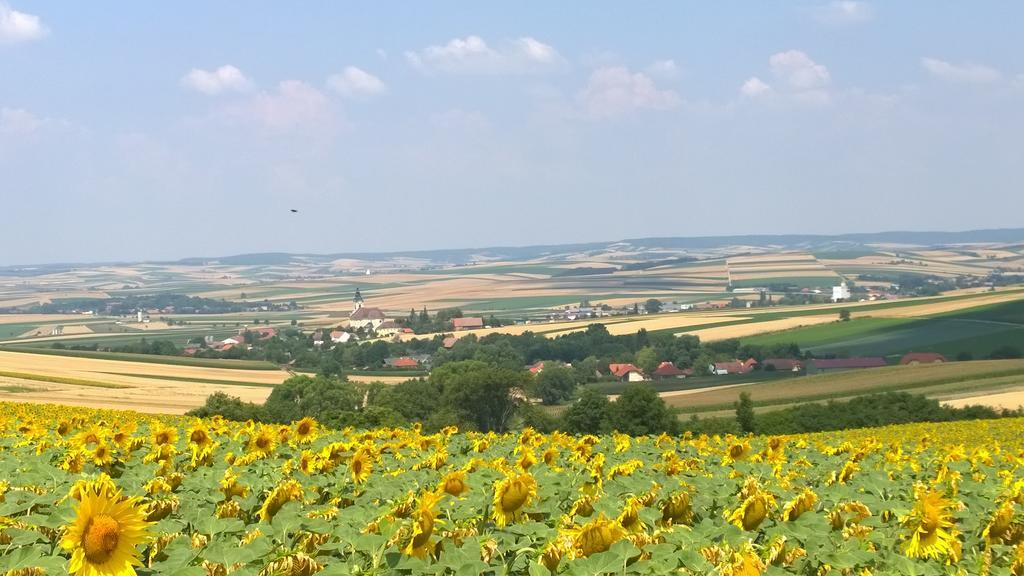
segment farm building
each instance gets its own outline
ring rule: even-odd
[[[442,345],[445,349],[451,349],[456,343],[458,339],[454,336],[451,336],[443,338]]]
[[[681,369],[675,366],[673,362],[666,361],[660,363],[653,373],[654,378],[683,378],[690,375],[693,373],[692,369]]]
[[[457,318],[453,319],[453,327],[455,331],[465,330],[469,330],[483,328],[484,325],[482,317],[466,317],[462,318]]]
[[[721,362],[715,363],[709,366],[709,370],[713,375],[745,374],[751,372],[758,363],[754,358],[749,358],[745,361],[735,360],[731,362]]]
[[[796,359],[780,358],[767,358],[762,363],[766,370],[771,365],[775,371],[785,371],[798,372],[803,370],[804,366],[802,361]]]
[[[375,331],[378,336],[390,336],[398,334],[403,329],[394,320],[386,320],[375,328]]]
[[[930,364],[947,362],[947,360],[942,354],[923,352],[912,352],[906,354],[900,359],[899,364],[904,365]]]
[[[643,381],[647,379],[643,371],[634,365],[629,363],[614,363],[609,365],[609,369],[610,373],[621,381],[626,382],[636,382]]]
[[[347,343],[353,337],[351,333],[343,331],[338,330],[330,331],[330,338],[333,343]]]
[[[393,368],[408,369],[417,369],[421,367],[420,361],[414,358],[407,356],[392,358],[386,358],[384,361],[386,366]]]
[[[856,357],[852,358],[822,359],[814,359],[811,364],[816,371],[831,370],[840,370],[866,368],[882,367],[887,365],[886,359],[880,357]]]

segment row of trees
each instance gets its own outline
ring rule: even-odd
[[[449,363],[433,371],[429,377],[392,385],[351,383],[338,376],[295,376],[275,388],[263,405],[247,403],[221,393],[209,397],[203,407],[193,411],[193,415],[207,417],[217,414],[229,419],[284,423],[310,416],[331,427],[354,426],[358,427],[403,426],[419,421],[429,431],[455,424],[459,429],[503,432],[511,427],[528,425],[544,431],[559,429],[579,433],[603,433],[614,429],[633,434],[678,432],[679,426],[675,417],[654,390],[645,385],[632,386],[614,402],[593,390],[583,389],[579,399],[560,418],[533,406],[527,398],[536,392],[536,381],[529,372],[492,366],[480,361],[469,360]]]
[[[826,403],[809,403],[793,407],[756,414],[753,400],[749,394],[743,392],[735,404],[735,418],[692,418],[682,424],[683,428],[695,433],[718,434],[764,434],[768,435],[797,434],[921,422],[941,422],[1008,417],[1018,417],[1024,414],[1022,410],[996,410],[986,406],[968,406],[957,408],[943,405],[937,400],[905,392],[888,392],[856,397],[846,401],[830,401]]]

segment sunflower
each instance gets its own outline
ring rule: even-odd
[[[68,569],[69,573],[81,576],[135,576],[134,566],[141,566],[137,546],[148,540],[148,524],[144,519],[144,511],[136,498],[123,498],[119,490],[112,494],[105,490],[83,490],[81,500],[77,506],[75,520],[67,526],[60,545],[72,554]]]
[[[169,426],[157,425],[152,432],[152,440],[155,447],[158,447],[168,445],[172,446],[177,443],[178,436],[178,432],[177,428]]]
[[[597,518],[578,528],[571,531],[572,537],[572,551],[574,557],[587,557],[593,554],[607,551],[613,544],[625,538],[627,532],[617,521],[608,519],[601,513]]]
[[[1015,509],[1015,502],[1008,500],[1002,503],[992,516],[985,528],[982,535],[986,543],[991,544],[1013,544],[1022,536],[1024,536],[1024,531],[1019,523],[1014,523]]]
[[[354,483],[361,484],[365,482],[369,477],[372,471],[373,459],[368,450],[362,448],[353,455],[349,463],[349,469]]]
[[[300,443],[311,443],[316,437],[319,425],[317,421],[311,417],[307,416],[295,423],[294,436],[295,440]]]
[[[767,516],[770,509],[776,505],[773,495],[761,490],[755,478],[749,478],[740,494],[742,501],[739,507],[727,516],[729,522],[745,530],[752,531],[757,529]]]
[[[804,513],[812,510],[818,499],[817,495],[809,488],[805,488],[803,491],[788,502],[783,506],[782,515],[784,520],[789,521],[795,521]]]
[[[195,449],[202,449],[213,445],[213,440],[210,435],[209,430],[203,422],[199,421],[187,430],[189,446]]]
[[[85,456],[95,465],[99,467],[107,466],[113,462],[113,455],[111,449],[105,442],[101,441],[91,449],[85,448]]]
[[[467,473],[462,470],[449,472],[442,479],[439,488],[444,492],[450,495],[457,497],[461,495],[469,489],[465,482]]]
[[[248,455],[258,458],[264,458],[268,457],[273,453],[276,443],[276,435],[272,427],[266,426],[262,426],[257,430],[255,430],[250,433],[246,446],[246,451]]]
[[[750,441],[740,441],[738,442],[734,442],[728,446],[723,456],[722,463],[723,467],[729,465],[735,462],[744,460],[749,457],[751,450]]]
[[[669,496],[662,505],[661,509],[662,513],[662,523],[669,526],[676,524],[688,524],[692,519],[693,514],[690,494],[684,490],[675,493]]]
[[[496,483],[493,500],[493,517],[498,527],[503,527],[523,516],[523,509],[529,505],[537,492],[537,483],[532,474],[526,472],[515,476],[510,475]]]
[[[944,558],[954,561],[959,558],[960,546],[957,530],[952,517],[953,503],[945,498],[941,492],[920,486],[915,491],[915,505],[909,514],[900,520],[909,533],[902,546],[903,553],[912,558]]]
[[[76,435],[75,442],[81,446],[85,446],[97,444],[102,442],[107,433],[105,429],[96,425],[93,425]]]
[[[289,479],[279,484],[269,493],[259,511],[259,516],[261,521],[267,522],[271,521],[284,505],[289,502],[301,500],[303,496],[303,490],[301,485],[295,479]]]
[[[403,550],[406,554],[422,558],[428,555],[435,548],[430,540],[434,530],[436,519],[436,507],[444,494],[440,492],[427,492],[420,496],[417,507],[411,515],[412,523],[412,531],[408,542]]]

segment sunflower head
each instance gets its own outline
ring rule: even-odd
[[[365,449],[359,449],[352,457],[349,463],[349,468],[352,479],[355,484],[363,484],[369,477],[372,471],[373,462],[373,458],[369,452]]]
[[[442,478],[440,488],[446,493],[453,496],[458,497],[468,490],[465,480],[467,473],[462,470],[449,472]]]
[[[97,491],[90,489],[82,492],[82,497],[76,509],[75,519],[65,530],[60,546],[72,553],[68,570],[70,574],[89,576],[121,576],[134,574],[134,566],[141,565],[137,547],[149,539],[148,530],[144,509],[136,498],[124,498],[119,491],[111,492],[104,490]]]
[[[521,474],[508,476],[496,484],[492,503],[494,520],[499,527],[503,527],[524,515],[523,509],[529,506],[537,491],[537,484],[535,479],[528,471]]]
[[[437,522],[436,513],[436,508],[443,495],[441,491],[423,493],[418,500],[418,505],[411,515],[412,527],[408,543],[403,550],[406,554],[418,557],[425,557],[434,550],[434,545],[430,542]]]
[[[300,443],[307,443],[311,442],[315,439],[319,426],[317,421],[311,417],[307,416],[295,423],[294,430],[294,439]]]
[[[953,503],[945,498],[942,493],[936,490],[919,486],[915,491],[915,505],[908,515],[901,520],[906,531],[902,551],[910,558],[944,558],[953,562],[959,558],[960,550],[959,533],[956,528],[952,515]]]
[[[601,513],[598,517],[572,532],[572,549],[575,557],[586,557],[596,553],[607,551],[612,545],[626,536],[626,531],[617,521],[608,519]]]

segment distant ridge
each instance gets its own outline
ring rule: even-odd
[[[213,262],[235,265],[281,265],[297,260],[327,261],[339,259],[382,260],[405,257],[461,265],[480,257],[503,259],[530,259],[553,254],[606,250],[613,246],[624,245],[642,249],[701,250],[732,246],[753,246],[776,247],[785,249],[846,250],[873,244],[901,244],[923,246],[937,246],[979,243],[1011,243],[1024,242],[1024,228],[959,231],[894,231],[829,235],[796,234],[776,235],[769,234],[683,237],[651,237],[602,242],[517,246],[377,252],[345,252],[326,254],[298,253],[259,253],[235,255],[217,258],[185,258],[174,263],[188,265],[196,265]]]
[[[868,233],[849,233],[832,235],[800,234],[772,235],[768,234],[682,237],[651,237],[599,242],[521,246],[393,251],[383,252],[342,252],[325,254],[273,252],[241,254],[218,257],[191,257],[173,261],[147,262],[153,264],[204,265],[216,262],[229,265],[256,266],[286,265],[293,262],[324,263],[339,259],[350,259],[372,261],[404,258],[424,260],[436,264],[466,264],[483,258],[521,260],[561,254],[609,250],[613,248],[629,248],[645,250],[661,249],[670,251],[705,250],[734,246],[748,246],[828,252],[860,249],[872,244],[900,244],[937,247],[973,243],[1024,244],[1024,228],[958,231],[892,231]],[[133,262],[60,263],[33,265],[0,266],[0,275],[33,275],[44,272],[66,271],[90,266],[128,264]]]

